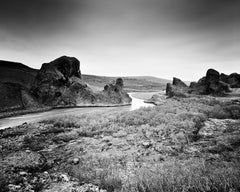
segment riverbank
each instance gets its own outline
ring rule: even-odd
[[[28,109],[13,111],[4,112],[0,113],[0,119],[6,118],[9,117],[14,117],[27,114],[32,114],[41,112],[45,112],[50,111],[56,109],[60,109],[77,108],[96,107],[115,107],[130,106],[131,104],[132,103],[116,104],[112,104],[98,103],[100,104],[94,103],[96,104],[83,104],[76,106],[65,106],[53,107],[49,107],[43,106],[38,108],[32,109]],[[137,91],[139,92],[130,92],[129,94],[131,98],[134,97],[138,99],[147,100],[151,98],[154,94],[161,93],[161,94],[164,92],[143,92]],[[156,105],[153,103],[152,103],[152,104]]]
[[[84,114],[80,116],[68,115],[61,117],[44,120],[38,123],[31,123],[0,131],[1,160],[0,165],[3,171],[0,180],[1,189],[16,191],[23,191],[27,189],[38,191],[51,192],[65,190],[79,190],[88,184],[109,191],[121,191],[126,192],[147,191],[151,192],[160,191],[221,191],[225,192],[234,191],[239,191],[240,163],[240,121],[235,113],[230,113],[228,108],[217,101],[203,97],[201,98],[167,99],[162,105],[151,108],[143,108],[138,110],[119,113],[119,111],[94,112],[90,114]],[[234,112],[237,106],[231,106]]]
[[[60,116],[69,115],[76,115],[87,114],[97,112],[107,113],[105,112],[110,111],[114,112],[116,111],[120,112],[118,113],[126,111],[135,110],[141,107],[148,107],[153,106],[155,105],[145,104],[144,101],[131,96],[132,93],[129,93],[132,98],[132,104],[110,105],[89,106],[69,107],[62,107],[48,110],[40,112],[30,113],[28,113],[24,115],[19,115],[0,119],[0,129],[9,128],[7,127],[17,126],[22,124],[26,122],[33,122],[40,121],[47,118],[56,118]]]
[[[116,107],[129,106],[132,104],[130,103],[126,104],[87,104],[76,106],[68,106],[50,107],[45,107],[34,109],[17,110],[17,111],[4,112],[0,113],[0,119],[9,117],[13,117],[21,115],[30,114],[38,113],[41,112],[45,112],[56,109],[60,109],[77,108],[82,108],[93,107],[91,108],[97,107],[95,108],[102,107]]]

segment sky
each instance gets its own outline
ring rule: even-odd
[[[49,62],[63,55],[73,56],[80,60],[82,73],[89,74],[112,76],[126,76],[147,75],[170,79],[176,77],[186,80],[196,80],[205,75],[207,69],[212,68],[227,74],[234,72],[240,73],[240,0],[234,0],[0,0],[0,60],[7,60],[21,62],[34,68],[40,68],[43,63]]]

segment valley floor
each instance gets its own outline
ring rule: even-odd
[[[38,123],[26,124],[17,127],[1,130],[0,135],[0,168],[2,173],[0,177],[0,191],[42,191],[46,192],[65,191],[101,191],[152,192],[159,191],[166,192],[174,191],[205,192],[209,191],[234,192],[240,191],[240,106],[209,97],[193,97],[191,98],[179,98],[167,99],[158,106],[150,108],[143,108],[138,110],[121,113],[116,111],[112,112],[88,114],[80,116],[68,116],[44,120]]]

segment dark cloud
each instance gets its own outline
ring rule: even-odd
[[[82,58],[87,64],[86,70],[101,72],[102,69],[110,69],[116,66],[135,72],[138,64],[142,66],[142,75],[147,70],[157,75],[159,69],[159,76],[186,70],[181,74],[190,74],[188,69],[194,68],[194,70],[205,71],[205,66],[198,67],[203,64],[209,67],[213,63],[223,69],[230,68],[229,64],[223,64],[231,61],[231,69],[237,66],[236,62],[240,62],[240,36],[240,0],[0,0],[0,50],[2,58],[29,63],[39,62],[38,68],[42,62],[46,62],[63,54],[68,54]],[[166,64],[165,69],[156,66],[160,63]],[[102,75],[109,75],[103,70]]]
[[[240,14],[240,0],[151,0],[66,0],[0,0],[0,29],[19,35],[29,35],[53,33],[68,27],[70,28],[76,20],[82,21],[83,27],[91,22],[97,25],[102,23],[97,23],[100,15],[105,21],[103,22],[108,25],[114,23],[116,27],[121,27],[126,29],[135,27],[137,31],[140,28],[139,32],[148,30],[151,35],[151,30],[155,30],[158,32],[161,26],[165,27],[171,25],[181,26],[181,22],[186,28],[211,31],[227,30],[234,27],[239,26]],[[97,20],[88,20],[87,17]],[[167,32],[169,32],[167,28],[165,28]],[[132,21],[134,25],[130,22]]]
[[[25,35],[32,35],[44,33],[45,35],[49,33],[53,33],[67,26],[72,22],[76,13],[81,16],[81,12],[82,14],[87,8],[86,4],[81,0],[0,0],[0,29],[8,32],[13,33],[18,36]]]

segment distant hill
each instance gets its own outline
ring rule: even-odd
[[[4,61],[0,60],[0,82],[5,83],[15,83],[19,84],[24,87],[29,88],[30,88],[31,84],[35,78],[37,74],[38,70],[36,69],[31,68],[21,63],[6,61]]]
[[[17,83],[23,86],[23,87],[30,88],[31,85],[37,74],[38,70],[36,69],[31,68],[21,63],[6,61],[1,61],[0,59],[0,82]],[[126,91],[157,91],[162,90],[166,88],[166,84],[171,82],[171,80],[168,80],[160,78],[149,76],[129,76],[125,77],[122,77],[124,81],[124,86]],[[83,73],[82,77],[84,81],[88,84],[94,89],[98,90],[102,90],[105,85],[112,81],[114,81],[119,77],[100,76],[84,74]]]
[[[149,76],[130,76],[126,77],[120,77],[123,79],[124,83],[124,89],[129,92],[134,91],[159,91],[165,89],[167,83],[172,82],[169,80],[160,78]],[[98,76],[92,75],[88,75],[84,74],[86,75],[82,75],[84,81],[90,85],[91,86],[97,89],[102,89],[103,86],[119,77]]]

